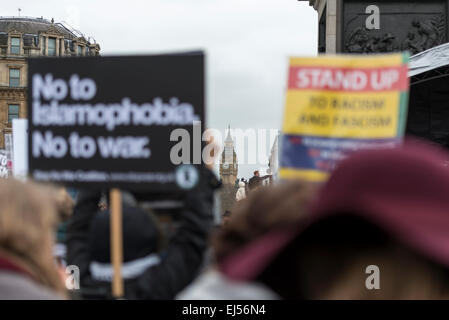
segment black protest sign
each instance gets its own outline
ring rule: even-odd
[[[198,179],[198,172],[192,164],[201,164],[201,128],[205,128],[204,119],[204,57],[202,53],[191,53],[179,55],[63,58],[29,58],[28,94],[29,116],[29,171],[32,178],[38,181],[51,181],[77,187],[117,187],[130,190],[172,191],[193,187]],[[180,133],[187,133],[188,150],[184,150],[183,164],[173,160],[173,149],[179,150]]]

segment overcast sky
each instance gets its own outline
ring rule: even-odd
[[[129,0],[125,1],[107,0],[80,0],[76,1],[56,0],[16,0],[0,2],[0,15],[18,15],[18,8],[22,9],[21,16],[43,17],[49,19],[54,18],[56,22],[64,21],[78,29],[87,36],[92,36],[100,44],[102,55],[115,54],[138,54],[203,49],[207,55],[207,126],[223,130],[230,124],[232,128],[262,128],[266,129],[281,128],[287,70],[287,56],[308,56],[316,54],[317,40],[317,14],[307,3],[294,0]],[[250,177],[252,170],[262,168],[263,164],[240,166],[239,176]]]

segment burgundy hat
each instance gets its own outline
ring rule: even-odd
[[[449,153],[441,148],[415,141],[407,141],[403,147],[393,149],[362,151],[355,154],[340,163],[327,182],[323,185],[310,209],[309,216],[301,225],[271,231],[230,256],[221,263],[220,270],[234,280],[251,280],[256,278],[284,248],[288,244],[306,229],[327,217],[347,213],[360,217],[377,226],[403,244],[438,263],[449,268],[449,168],[447,164],[449,160]]]

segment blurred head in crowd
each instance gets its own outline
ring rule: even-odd
[[[66,239],[66,229],[68,220],[72,214],[74,206],[74,201],[71,195],[67,192],[66,188],[58,187],[54,187],[46,186],[50,195],[54,200],[56,204],[57,217],[59,222],[56,233],[56,241],[58,244],[54,250],[54,255],[61,267],[65,267],[65,248],[64,244]]]
[[[317,299],[449,299],[449,169],[443,165],[449,157],[446,151],[420,143],[407,143],[404,147],[387,150],[376,150],[360,152],[341,163],[321,189],[311,205],[306,219],[295,225],[275,227],[244,248],[222,260],[221,270],[231,278],[244,281],[257,280],[267,285],[284,298]]]
[[[260,174],[258,170],[257,170],[256,171],[255,170],[253,174],[255,175],[253,176],[260,176]]]
[[[31,182],[24,183],[11,179],[0,179],[0,258],[15,266],[31,277],[34,281],[43,286],[61,293],[65,291],[64,285],[53,256],[54,233],[57,221],[58,199],[54,198],[55,191],[50,192],[48,187],[39,186]]]
[[[98,207],[100,211],[104,211],[108,209],[107,198],[105,195],[102,195],[102,196],[99,203],[98,202]]]
[[[231,212],[228,210],[227,210],[223,213],[222,218],[222,224],[223,226],[227,225],[229,220],[231,216]]]
[[[274,228],[280,228],[294,224],[300,223],[305,217],[305,211],[311,199],[315,189],[314,186],[299,181],[295,181],[271,187],[258,189],[249,196],[246,201],[241,201],[237,203],[233,210],[232,216],[229,220],[225,228],[221,229],[212,240],[217,262],[220,263],[237,251],[243,248],[253,241]]]
[[[58,217],[60,221],[65,221],[71,216],[73,209],[74,205],[74,201],[65,188],[50,188],[51,192],[52,192],[52,196],[56,202]]]

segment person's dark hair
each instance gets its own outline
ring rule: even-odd
[[[252,173],[255,175],[259,174],[259,170],[256,170]]]
[[[163,239],[161,230],[156,217],[151,213],[138,207],[130,206],[123,204],[123,230],[124,260],[125,262],[144,257],[152,253],[158,253],[161,249]],[[110,226],[110,213],[108,209],[104,211],[98,211],[94,216],[90,225],[89,238],[90,257],[94,260],[103,263],[107,263],[111,261],[110,254],[110,242],[109,238]]]

